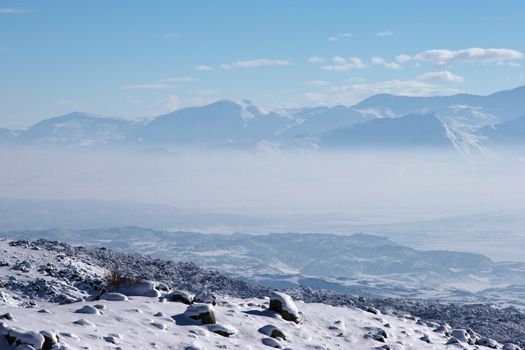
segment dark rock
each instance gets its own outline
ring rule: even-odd
[[[198,305],[190,305],[187,309],[184,314],[191,319],[200,321],[203,324],[215,324],[216,320],[214,312],[212,306],[209,304],[202,304]]]

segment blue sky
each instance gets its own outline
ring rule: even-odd
[[[494,1],[485,0],[411,1],[304,1],[294,0],[236,1],[198,1],[95,0],[85,1],[57,0],[0,0],[0,126],[24,127],[39,120],[75,111],[82,111],[128,118],[140,118],[163,113],[185,106],[202,104],[219,99],[250,100],[257,104],[275,107],[291,107],[313,105],[353,104],[375,93],[422,95],[451,94],[457,92],[484,94],[525,85],[525,28],[523,21],[525,2],[520,0]]]

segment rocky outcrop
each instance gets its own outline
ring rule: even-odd
[[[74,311],[75,313],[88,314],[100,315],[100,311],[96,308],[92,306],[88,305],[84,305],[84,306]]]
[[[128,300],[127,296],[121,293],[111,292],[106,292],[99,296],[100,300],[113,301],[126,301]]]
[[[185,291],[175,290],[166,296],[168,301],[179,302],[189,305],[193,303],[195,298],[195,296],[191,293]]]
[[[274,338],[279,338],[283,340],[287,340],[284,332],[279,328],[273,325],[269,324],[258,329],[259,332],[267,336]]]
[[[275,311],[281,315],[284,320],[295,322],[295,323],[299,323],[299,312],[292,298],[288,295],[284,293],[280,292],[274,292],[271,294],[270,301],[269,310]]]
[[[220,335],[224,337],[228,337],[233,335],[237,333],[238,331],[233,327],[228,325],[220,324],[214,324],[210,326],[209,325],[208,330],[212,332]]]
[[[200,304],[198,305],[190,305],[187,309],[184,314],[188,318],[199,321],[203,324],[216,324],[216,318],[214,313],[213,308],[210,304]]]

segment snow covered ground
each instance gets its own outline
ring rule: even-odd
[[[501,344],[471,330],[453,330],[449,325],[429,322],[402,312],[386,311],[382,312],[371,306],[333,306],[322,303],[309,303],[298,300],[292,301],[285,295],[266,289],[239,283],[215,273],[199,269],[190,264],[176,265],[171,271],[174,283],[142,282],[118,287],[115,291],[124,293],[129,296],[111,292],[104,279],[114,267],[110,263],[126,262],[129,268],[149,272],[148,278],[162,277],[161,273],[174,263],[135,255],[126,255],[102,249],[88,250],[48,241],[27,242],[2,240],[0,246],[0,349],[32,350],[67,349],[256,349],[282,348],[295,349],[477,349],[490,348],[510,350],[520,348]],[[231,296],[236,288],[243,289],[243,293],[262,294],[258,297]],[[192,282],[193,288],[183,283],[183,276],[198,278]],[[150,261],[158,267],[157,271],[148,270]],[[185,267],[189,271],[187,276],[182,271]],[[179,289],[190,290],[184,294]],[[215,297],[210,296],[213,289]]]
[[[392,349],[445,349],[450,338],[425,325],[409,319],[401,319],[391,315],[378,315],[358,309],[296,302],[302,318],[299,324],[283,320],[278,314],[267,310],[268,300],[256,299],[222,298],[213,308],[218,324],[232,329],[235,333],[227,338],[213,332],[214,325],[203,325],[185,318],[184,313],[188,305],[176,302],[159,302],[157,298],[145,297],[133,297],[128,301],[94,301],[63,305],[44,303],[35,308],[5,307],[2,312],[10,312],[14,320],[4,321],[7,325],[33,331],[54,330],[59,332],[61,341],[74,349],[115,349],[117,345],[124,349],[188,349],[192,346],[198,349],[267,349],[271,347],[301,349],[372,349],[387,345]],[[286,341],[266,336],[261,328],[269,325],[274,326],[284,333]],[[105,306],[98,314],[80,314],[74,312],[84,305]],[[387,336],[382,342],[373,338],[384,332]],[[468,350],[475,347],[463,344]],[[38,312],[46,309],[48,313]]]

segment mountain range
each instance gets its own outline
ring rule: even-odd
[[[108,118],[86,113],[76,112],[41,121],[24,130],[0,129],[0,144],[64,147],[92,147],[97,146],[130,147],[134,149],[192,147],[236,147],[255,146],[263,140],[280,146],[309,144],[322,148],[409,148],[413,147],[454,148],[463,153],[467,153],[487,147],[522,146],[525,140],[525,86],[511,90],[503,91],[486,96],[463,94],[448,96],[423,97],[398,96],[385,94],[375,95],[353,106],[318,107],[274,110],[257,106],[248,101],[235,102],[223,100],[203,106],[185,108],[146,120],[134,121],[117,118]]]

